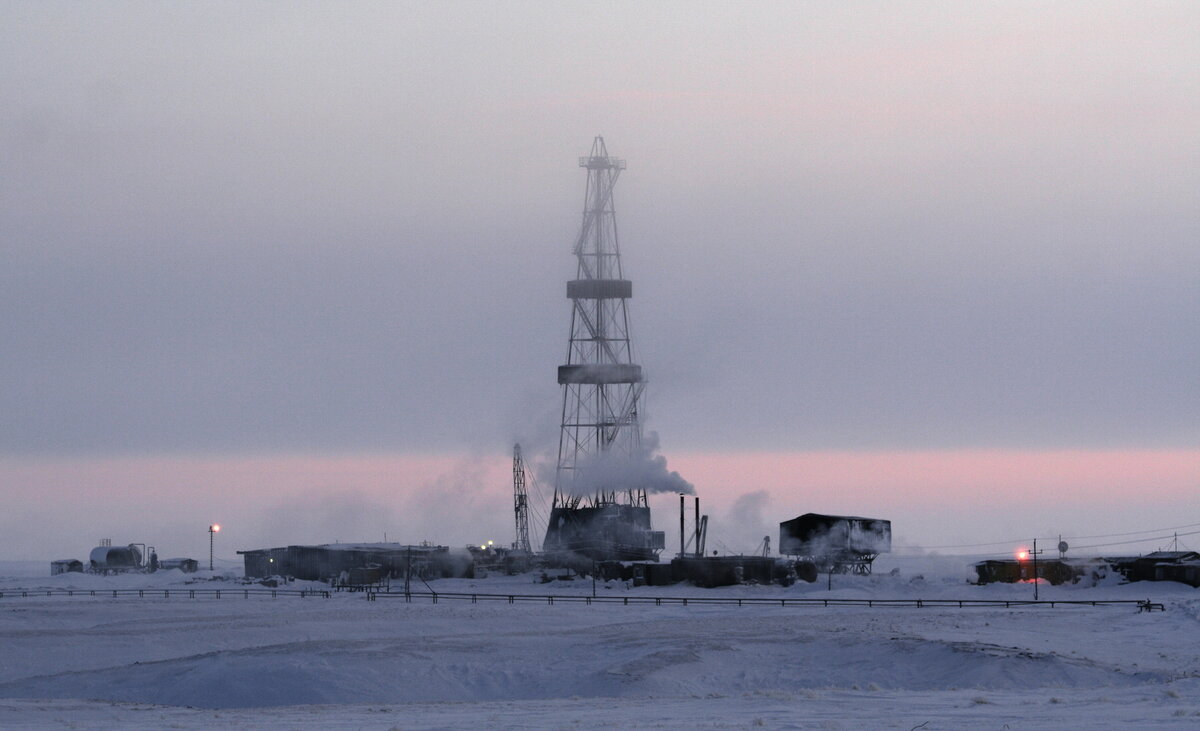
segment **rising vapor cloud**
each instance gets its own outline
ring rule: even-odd
[[[586,496],[601,492],[631,489],[644,489],[648,494],[663,493],[695,494],[694,486],[676,472],[668,470],[666,457],[658,453],[659,441],[657,432],[650,432],[644,436],[640,446],[632,455],[608,451],[592,455],[580,462],[575,479],[568,489],[571,494]]]

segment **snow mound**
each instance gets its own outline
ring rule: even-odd
[[[1163,681],[1163,676],[1150,672],[1131,672],[1099,662],[983,642],[932,640],[911,636],[884,637],[829,628],[816,632],[792,616],[726,611],[715,616],[623,622],[580,632],[573,629],[532,633],[524,626],[483,633],[468,625],[447,633],[408,636],[400,625],[385,639],[309,640],[215,651],[163,660],[21,678],[0,684],[0,697],[85,698],[209,708],[236,708],[318,704],[528,700],[570,697],[638,697],[770,692],[793,694],[808,689],[874,689],[919,691],[954,688],[1001,690],[1113,687]]]

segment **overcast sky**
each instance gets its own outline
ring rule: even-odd
[[[649,377],[647,421],[666,452],[1020,450],[1196,450],[1200,437],[1200,11],[1197,3],[399,3],[6,3],[0,12],[0,451],[10,466],[26,460],[337,454],[502,454],[518,438],[538,450],[555,441],[559,395],[554,371],[566,352],[571,245],[579,223],[585,175],[575,164],[598,133],[628,165],[615,194],[637,351]]]

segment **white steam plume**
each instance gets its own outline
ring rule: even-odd
[[[590,455],[577,465],[575,477],[571,485],[565,486],[571,494],[583,496],[604,492],[644,489],[648,493],[672,493],[695,494],[694,486],[676,472],[668,470],[666,458],[658,453],[658,437],[654,431],[644,436],[640,447],[631,455],[610,450]]]

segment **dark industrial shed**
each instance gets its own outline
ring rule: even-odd
[[[1097,575],[1104,564],[1095,560],[1042,559],[1036,563],[1036,574],[1038,578],[1055,585],[1079,582],[1087,574]],[[1034,561],[1011,558],[980,561],[974,564],[979,584],[998,583],[1014,583],[1033,579],[1035,570]]]
[[[80,560],[74,559],[65,559],[61,560],[56,560],[51,562],[51,575],[57,575],[72,572],[83,572],[83,564]]]
[[[393,543],[369,543],[365,544],[330,544],[310,546],[297,546],[238,551],[244,557],[245,575],[251,578],[263,578],[271,576],[286,576],[303,580],[325,580],[350,584],[376,583],[382,579],[400,578],[410,575],[415,578],[463,577],[473,575],[473,561],[467,552],[451,552],[447,546],[411,546]]]
[[[1200,587],[1200,553],[1185,551],[1159,551],[1140,556],[1092,558],[1064,558],[1039,560],[1036,564],[1037,577],[1053,584],[1075,583],[1090,576],[1095,581],[1115,570],[1127,581],[1174,581]],[[1034,576],[1034,562],[1028,559],[1005,558],[980,561],[974,565],[980,583],[1030,581]]]
[[[1174,581],[1200,588],[1200,560],[1190,560],[1161,566],[1156,569],[1156,575],[1165,581]]]
[[[1189,551],[1157,551],[1135,557],[1113,557],[1105,559],[1110,564],[1129,581],[1179,581],[1197,586],[1194,569],[1189,571],[1188,567],[1200,563],[1200,553]]]
[[[664,532],[652,530],[650,508],[644,505],[637,505],[606,502],[601,504],[583,507],[562,504],[552,508],[542,549],[558,563],[585,563],[589,561],[655,561],[665,545]]]
[[[188,558],[169,558],[161,559],[158,563],[159,570],[172,570],[176,569],[186,573],[193,573],[199,570],[199,563],[196,559]]]
[[[770,584],[776,579],[777,560],[771,557],[734,555],[729,556],[685,557],[671,559],[671,575],[675,581],[689,581],[697,586],[708,588],[746,583]]]
[[[811,560],[823,571],[838,573],[870,574],[873,560],[880,554],[891,551],[891,524],[889,520],[851,516],[843,516],[808,513],[780,524],[779,552],[784,555],[800,556]]]

